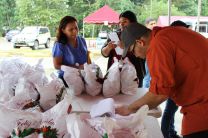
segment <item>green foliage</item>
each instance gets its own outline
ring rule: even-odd
[[[55,35],[55,31],[58,26],[59,22],[61,18],[67,15],[75,16],[79,20],[80,35],[82,33],[83,23],[82,25],[83,18],[106,4],[108,5],[119,13],[120,13],[126,10],[130,10],[134,11],[137,15],[139,22],[143,22],[147,17],[152,17],[157,19],[159,15],[167,15],[168,8],[167,5],[167,0],[6,0],[0,0],[0,32],[2,32],[3,27],[12,29],[18,27],[23,27],[29,25],[40,25],[49,27],[53,36]],[[172,3],[172,15],[190,15],[197,16],[197,6],[198,0],[173,0]],[[202,8],[201,15],[208,16],[208,0],[202,0]],[[86,25],[85,28],[86,36],[91,37],[91,33],[92,31],[93,25]],[[102,26],[95,26],[95,34],[97,34]],[[151,6],[151,1],[152,1],[152,9]]]
[[[53,35],[59,22],[62,17],[67,15],[67,7],[66,0],[23,0],[16,0],[16,17],[18,20],[18,25],[21,27],[25,26],[32,25],[48,26],[50,29]]]
[[[197,14],[197,0],[174,0],[173,3],[173,5],[177,6],[177,7],[183,11],[185,13],[190,16],[196,16]],[[203,1],[205,0],[201,0]]]
[[[202,6],[201,15],[206,16],[208,16],[208,0],[202,0]]]
[[[3,26],[6,30],[8,27],[12,28],[14,27],[13,23],[14,21],[15,5],[16,7],[15,2],[15,0],[0,0],[0,32],[4,32],[3,31]],[[1,37],[1,33],[0,34]]]
[[[138,12],[135,13],[139,13],[137,15],[139,22],[140,22],[144,23],[145,19],[149,17],[156,19],[160,16],[163,15],[163,16],[168,15],[167,11],[168,11],[167,1],[164,1],[152,0],[152,4],[153,6],[151,11],[151,5],[149,2],[147,5],[143,5],[143,6],[137,8]],[[185,15],[185,13],[181,11],[177,10],[179,9],[173,5],[172,5],[171,9],[172,15]]]

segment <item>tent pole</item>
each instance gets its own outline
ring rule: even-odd
[[[168,0],[168,25],[172,24],[171,23],[171,10],[172,0]]]
[[[93,27],[92,38],[94,38],[95,25],[93,23]]]
[[[85,36],[85,31],[84,26],[85,28],[84,24],[84,20],[83,22],[83,39]]]
[[[197,21],[197,26],[196,31],[199,32],[199,26],[200,22],[201,8],[201,0],[198,0],[198,8]]]

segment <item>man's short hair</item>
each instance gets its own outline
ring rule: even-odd
[[[152,18],[148,18],[145,20],[145,24],[148,24],[153,21],[157,21],[156,20]]]
[[[189,25],[188,25],[182,21],[178,20],[177,20],[173,22],[172,22],[170,26],[179,26],[189,28],[191,26]]]

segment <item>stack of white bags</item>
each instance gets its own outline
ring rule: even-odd
[[[106,132],[109,136],[120,132],[124,132],[122,127],[117,127],[121,125],[114,121],[114,115],[110,114],[109,118],[102,118],[101,120],[90,117],[87,121],[85,116],[80,120],[79,116],[69,115],[71,108],[71,104],[72,100],[69,94],[79,95],[85,92],[92,96],[100,95],[103,91],[104,96],[108,97],[113,96],[121,92],[124,94],[135,94],[138,84],[136,75],[136,71],[133,65],[126,59],[122,62],[116,61],[108,71],[107,75],[104,77],[99,67],[95,64],[85,64],[83,71],[71,67],[63,66],[61,68],[64,72],[64,78],[70,89],[66,91],[63,81],[52,74],[50,79],[46,76],[41,60],[34,66],[29,65],[28,63],[19,58],[4,59],[0,64],[0,137],[8,137],[15,133],[19,134],[23,129],[49,127],[57,129],[57,138],[101,138]],[[34,133],[26,138],[36,138],[40,137],[40,134]],[[93,122],[103,127],[92,126]],[[100,129],[104,129],[103,133],[100,133]],[[137,138],[134,131],[133,133],[134,138]],[[130,132],[128,127],[128,132]],[[113,137],[117,138],[121,137]]]
[[[56,128],[58,131],[58,136],[68,138],[69,136],[66,128],[66,124],[65,117],[69,114],[71,106],[71,99],[67,96],[65,88],[63,82],[54,75],[51,76],[51,81],[47,78],[43,66],[41,65],[42,61],[41,59],[34,67],[25,62],[21,59],[17,58],[12,58],[4,60],[0,63],[0,137],[6,138],[10,136],[12,132],[18,129],[18,133],[24,129],[33,128],[38,128],[50,126],[52,128]],[[37,138],[40,136],[38,134],[34,134],[29,136],[29,138]]]
[[[138,87],[138,83],[136,70],[134,66],[129,60],[128,58],[125,58],[124,61],[119,61],[115,59],[114,60],[114,64],[111,66],[106,75],[106,80],[104,81],[103,88],[103,93],[105,97],[111,97],[121,92],[124,94],[131,95],[137,94],[136,93]]]
[[[69,87],[70,89],[71,87],[74,91],[73,95],[79,95],[83,93],[84,91],[88,94],[92,96],[95,96],[100,94],[102,90],[102,83],[98,81],[104,79],[101,71],[98,65],[94,64],[84,64],[84,70],[80,70],[75,68],[65,66],[61,66],[61,68],[64,72],[64,79]]]
[[[104,97],[111,97],[117,94],[121,93],[129,95],[135,95],[138,87],[138,82],[136,70],[134,66],[129,60],[127,57],[125,60],[121,61],[114,59],[114,63],[107,72],[107,73],[104,78],[103,75],[98,65],[94,64],[84,64],[84,70],[82,70],[76,69],[71,67],[63,66],[61,68],[64,72],[64,78],[68,86],[74,90],[73,94],[77,96],[85,92],[91,96],[95,96],[100,94],[103,92]]]

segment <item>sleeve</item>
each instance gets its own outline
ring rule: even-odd
[[[150,84],[150,80],[151,80],[148,67],[147,65],[147,61],[145,64],[146,74],[143,80],[143,88],[149,88]]]
[[[87,51],[87,44],[85,39],[83,38],[81,38],[84,44],[84,46],[86,49]]]
[[[63,47],[60,43],[56,42],[53,47],[52,52],[52,56],[55,57],[63,57]]]
[[[175,65],[174,59],[175,55],[175,48],[174,43],[170,41],[167,37],[163,36],[165,37],[159,36],[161,37],[157,37],[153,43],[152,41],[151,47],[148,52],[147,55],[147,61],[150,74],[151,78],[149,91],[159,95],[165,95],[169,97],[173,94],[175,85],[174,73]]]

